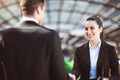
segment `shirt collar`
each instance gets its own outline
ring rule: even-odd
[[[100,42],[98,44],[97,48],[100,48],[101,44],[101,39]],[[93,48],[91,44],[90,43],[89,41],[89,47],[92,48]]]
[[[21,21],[33,21],[37,23],[38,23],[38,21],[32,18],[26,17],[22,17]]]

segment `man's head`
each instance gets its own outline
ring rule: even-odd
[[[20,0],[20,6],[22,13],[23,17],[24,16],[35,18],[39,21],[41,20],[41,22],[44,18],[44,16],[45,12],[44,14],[45,8],[44,0]]]

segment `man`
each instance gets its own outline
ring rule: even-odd
[[[48,29],[42,26],[42,23],[44,18],[45,12],[44,14],[45,10],[44,0],[21,0],[20,3],[20,5],[23,17],[21,21],[18,25],[13,28],[5,29],[7,30],[2,30],[0,33],[0,60],[2,69],[0,73],[3,71],[4,76],[5,80],[66,80],[66,72],[64,67],[63,58],[61,51],[60,43],[60,39],[56,31]]]

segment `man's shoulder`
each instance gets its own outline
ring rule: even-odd
[[[45,30],[51,32],[49,33],[57,34],[57,31],[54,30],[43,26],[39,27],[42,28]]]
[[[32,21],[26,21],[24,22],[20,22],[16,25],[14,26],[17,28],[23,29],[26,30],[24,29],[29,30],[34,30],[35,32],[46,33],[52,33],[56,34],[57,32],[54,30],[46,27],[38,24]]]
[[[8,33],[9,32],[13,30],[15,30],[11,27],[9,28],[1,29],[0,32],[0,34]]]

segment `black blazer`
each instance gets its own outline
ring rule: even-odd
[[[66,80],[66,71],[64,67],[64,63],[60,45],[60,39],[56,31],[48,29],[35,23],[35,22],[30,21],[27,21],[20,23],[16,28],[12,28],[4,30],[3,29],[0,33],[1,46],[0,47],[0,61],[2,65],[2,68],[3,74],[1,74],[2,77],[4,73],[5,78],[7,78],[7,80]],[[1,71],[1,67],[0,69]]]
[[[115,48],[112,46],[103,41],[101,43],[100,52],[99,50],[99,55],[97,63],[97,77],[101,76],[102,75],[105,77],[109,77],[109,69],[111,69],[111,75],[119,75],[118,63],[118,59],[115,51]],[[81,79],[79,80],[89,80],[90,72],[90,58],[89,47],[89,43],[87,43],[83,45],[82,46],[77,48],[75,53],[75,57],[74,62],[75,60],[74,66],[72,72],[72,74],[76,75],[76,77],[81,76]]]

